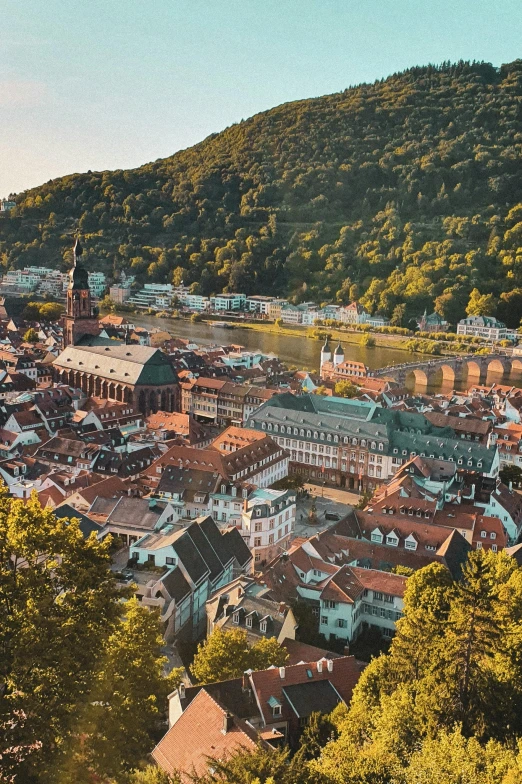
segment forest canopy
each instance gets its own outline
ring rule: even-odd
[[[238,290],[249,293],[286,294],[293,300],[346,303],[358,297],[369,310],[391,316],[399,303],[406,306],[405,319],[433,309],[453,324],[468,313],[496,316],[517,327],[522,316],[522,60],[496,68],[487,63],[460,63],[413,68],[372,84],[354,87],[337,94],[285,104],[233,126],[176,155],[129,171],[88,172],[59,178],[17,196],[15,209],[0,217],[0,260],[6,270],[35,264],[66,269],[71,263],[71,236],[78,230],[85,234],[88,268],[102,270],[112,278],[129,269],[142,282],[183,282],[202,295]]]

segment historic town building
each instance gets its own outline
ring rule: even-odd
[[[81,389],[87,395],[129,404],[146,416],[159,410],[170,412],[179,410],[179,386],[176,372],[165,354],[157,348],[138,345],[128,345],[98,337],[100,331],[96,311],[92,306],[87,273],[79,261],[83,251],[77,239],[74,250],[75,262],[70,274],[66,311],[64,318],[64,350],[52,364],[56,381]]]
[[[84,335],[98,335],[100,331],[97,309],[93,308],[88,279],[88,273],[81,263],[83,249],[78,238],[74,247],[74,264],[69,276],[70,280],[66,295],[66,313],[63,320],[64,331],[63,336],[64,346],[76,345]]]

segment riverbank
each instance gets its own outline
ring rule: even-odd
[[[361,341],[364,335],[369,335],[375,341],[373,345],[380,347],[402,350],[407,350],[405,343],[411,338],[406,336],[386,335],[381,333],[357,331],[346,331],[328,327],[284,326],[279,327],[272,323],[258,322],[229,322],[235,327],[270,334],[284,335],[298,337],[322,343],[324,339],[313,336],[309,333],[316,329],[329,335],[332,342],[349,343],[355,345],[363,345]]]

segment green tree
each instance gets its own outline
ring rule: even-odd
[[[403,303],[396,305],[394,309],[391,317],[390,322],[392,326],[402,326],[406,311],[406,305]]]
[[[24,342],[31,343],[37,343],[39,339],[38,334],[38,332],[33,328],[29,328],[25,333],[23,337]]]
[[[123,618],[106,642],[103,653],[103,665],[98,671],[92,687],[91,698],[80,740],[79,765],[100,775],[117,775],[136,766],[145,759],[153,746],[162,734],[164,714],[168,693],[178,686],[183,670],[173,670],[169,677],[164,677],[164,669],[167,659],[160,653],[163,643],[157,613],[149,611],[134,598],[125,603]]]
[[[499,473],[500,479],[504,484],[509,486],[510,483],[512,483],[514,487],[520,487],[522,480],[522,470],[519,466],[511,465],[504,465],[501,469]]]
[[[375,338],[373,335],[367,334],[363,334],[360,340],[360,345],[363,347],[371,347],[375,346],[376,342]]]
[[[496,301],[493,294],[486,294],[482,295],[477,288],[474,288],[471,293],[466,310],[467,316],[489,316],[494,314],[496,309]]]
[[[352,398],[356,397],[359,393],[359,388],[355,384],[348,380],[342,380],[335,383],[334,394],[339,397],[348,398]]]
[[[299,758],[291,758],[289,749],[272,749],[260,748],[253,753],[242,749],[228,759],[210,759],[210,772],[204,776],[193,778],[193,784],[212,784],[217,781],[223,784],[312,784],[305,763]]]
[[[115,301],[111,298],[109,294],[106,294],[100,301],[99,305],[102,312],[109,313],[114,313],[116,309],[116,305]]]
[[[109,541],[100,543],[93,537],[86,540],[82,537],[77,520],[58,519],[48,510],[42,510],[35,496],[26,502],[10,499],[3,488],[0,493],[0,657],[0,724],[12,726],[8,745],[36,750],[19,765],[19,780],[30,781],[35,774],[43,781],[56,762],[76,727],[76,721],[91,688],[99,653],[119,614],[119,596],[109,569]],[[0,739],[0,757],[5,752]]]
[[[288,658],[288,654],[286,650],[280,647],[275,638],[262,638],[251,646],[248,645],[246,629],[233,629],[225,631],[216,628],[198,647],[191,669],[192,674],[199,683],[210,683],[238,677],[248,669],[265,669],[272,665],[280,666],[285,664]]]
[[[47,321],[52,322],[58,321],[64,312],[64,307],[62,304],[54,302],[47,302],[49,303],[42,304],[39,308],[39,314],[41,318]]]

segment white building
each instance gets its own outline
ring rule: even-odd
[[[505,324],[493,317],[487,316],[470,316],[460,321],[457,326],[457,334],[480,337],[486,340],[518,340],[519,335],[516,330],[507,328]]]
[[[244,503],[243,511],[241,515],[240,530],[242,537],[254,555],[256,565],[262,561],[269,561],[287,549],[293,536],[296,516],[296,496],[294,491],[279,491],[271,489],[259,489],[254,491]]]
[[[174,296],[174,289],[172,284],[162,284],[151,283],[145,284],[143,288],[128,299],[128,303],[143,308],[149,308],[159,310],[170,307]]]
[[[102,272],[89,272],[88,276],[89,287],[92,293],[97,299],[103,296],[107,287],[105,274]]]
[[[246,300],[246,295],[241,293],[230,293],[228,294],[223,294],[212,297],[210,299],[211,308],[215,311],[220,312],[229,312],[241,310],[245,308]]]
[[[210,299],[201,295],[187,293],[182,295],[177,295],[180,304],[193,311],[200,312],[210,309]]]
[[[258,313],[268,316],[270,303],[276,299],[274,297],[258,295],[254,295],[246,298],[246,309],[251,312]]]

